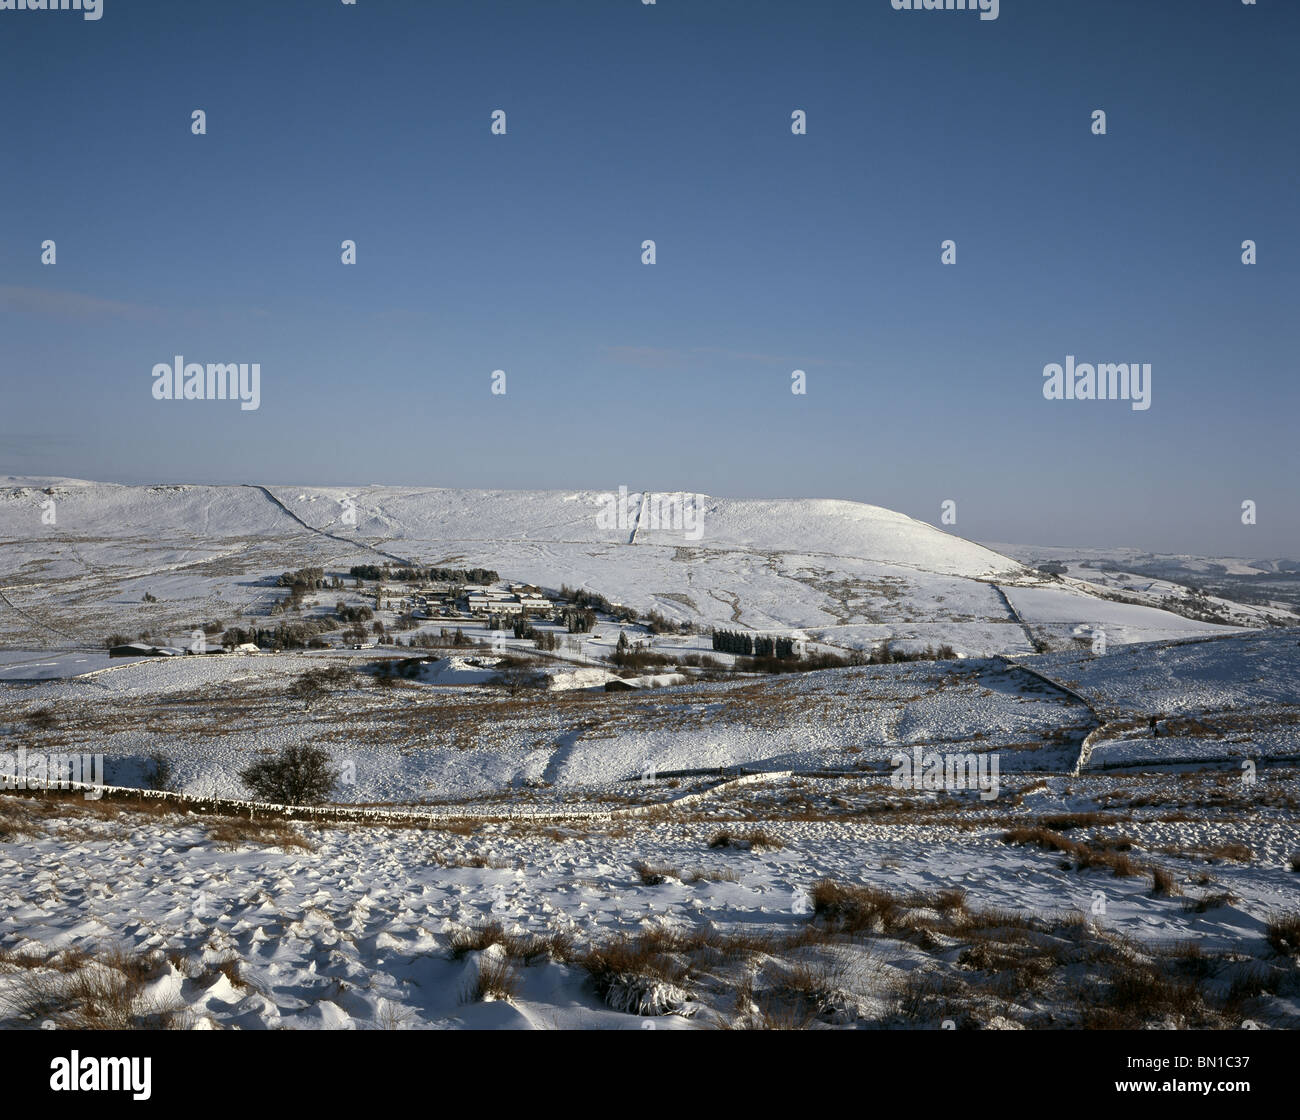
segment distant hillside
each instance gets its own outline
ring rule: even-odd
[[[505,578],[592,589],[614,601],[698,624],[789,631],[836,646],[862,647],[885,638],[918,643],[949,641],[963,653],[1031,652],[1036,648],[1067,648],[1102,627],[1112,642],[1160,639],[1223,629],[1151,606],[1107,601],[1107,592],[1076,580],[1051,580],[1005,555],[887,509],[855,502],[817,499],[742,500],[686,495],[589,491],[489,491],[372,486],[347,488],[179,485],[138,487],[73,480],[0,478],[0,539],[6,580],[0,603],[0,641],[11,647],[95,643],[111,628],[127,633],[204,618],[254,616],[275,600],[266,577],[309,564],[344,572],[354,564],[400,561],[493,568]],[[141,607],[146,591],[159,601]]]

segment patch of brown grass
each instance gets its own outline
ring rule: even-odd
[[[1164,868],[1152,865],[1149,869],[1153,882],[1151,893],[1153,897],[1172,897],[1182,894],[1181,890],[1173,873]]]
[[[654,886],[661,885],[670,880],[682,881],[682,874],[680,870],[668,867],[658,867],[642,862],[637,862],[635,868],[641,883],[646,886]]]
[[[215,845],[226,848],[236,849],[254,846],[273,847],[311,851],[314,846],[286,822],[250,820],[232,817],[227,817],[207,822],[208,839]]]
[[[134,1030],[178,1027],[179,1008],[155,1004],[140,993],[147,982],[153,979],[164,960],[160,955],[136,956],[116,948],[96,954],[62,954],[40,964],[27,962],[17,984],[10,988],[0,1006],[0,1018],[26,1023],[52,1024],[56,1029],[89,1030]]]
[[[1185,913],[1203,914],[1209,911],[1232,905],[1239,901],[1237,897],[1230,892],[1224,891],[1222,892],[1214,892],[1186,899],[1182,908]]]
[[[707,843],[710,849],[727,848],[752,851],[771,850],[781,850],[784,846],[783,841],[760,829],[756,829],[740,833],[733,833],[727,830],[722,830],[714,834]]]

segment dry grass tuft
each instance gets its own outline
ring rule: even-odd
[[[252,846],[276,847],[284,849],[314,850],[312,844],[291,826],[285,822],[250,820],[232,817],[227,817],[207,822],[208,837],[211,842],[222,847],[237,849]]]
[[[772,850],[781,850],[784,846],[783,841],[760,829],[739,833],[733,833],[727,830],[722,830],[714,834],[707,843],[710,849],[726,848],[751,851]]]
[[[1153,866],[1149,868],[1153,883],[1151,894],[1155,897],[1172,897],[1182,894],[1181,890],[1173,873],[1164,868]]]
[[[637,862],[635,868],[641,883],[646,886],[654,886],[661,885],[671,880],[682,881],[682,871],[668,867],[658,867],[642,862]]]
[[[1186,899],[1182,908],[1185,913],[1203,914],[1209,911],[1233,905],[1239,901],[1237,897],[1230,892],[1225,891],[1210,893]]]
[[[464,1002],[480,1002],[498,1000],[510,1000],[516,995],[520,984],[520,979],[509,958],[503,951],[484,952],[476,963],[475,977],[464,996]]]
[[[1266,923],[1266,939],[1271,947],[1280,954],[1293,956],[1300,955],[1300,913],[1294,911],[1271,916]]]
[[[58,1029],[85,1030],[120,1030],[167,1029],[179,1026],[179,1007],[158,1005],[142,996],[142,990],[166,962],[159,953],[136,957],[114,947],[95,956],[77,952],[64,953],[40,963],[28,959],[23,962],[17,983],[11,986],[0,1005],[0,1020],[46,1024]]]

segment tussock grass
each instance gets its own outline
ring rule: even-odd
[[[1153,897],[1172,897],[1182,894],[1181,890],[1174,875],[1166,869],[1154,866],[1149,869],[1152,877],[1153,884],[1151,893]]]
[[[39,963],[27,958],[20,963],[17,979],[0,1002],[0,1019],[26,1023],[52,1024],[57,1029],[86,1030],[119,1030],[168,1029],[181,1026],[179,1008],[155,1003],[143,996],[142,990],[166,962],[160,953],[132,955],[116,947],[95,954],[65,953]]]
[[[634,866],[641,883],[646,886],[654,886],[661,885],[671,880],[682,881],[682,871],[668,867],[657,867],[643,862],[639,862]]]
[[[510,1000],[517,994],[520,983],[520,978],[507,955],[502,952],[484,952],[476,963],[475,977],[464,994],[464,1002],[481,1002],[495,1000]]]
[[[590,977],[599,996],[614,1009],[642,1015],[660,1015],[670,1013],[690,1013],[689,970],[679,954],[671,949],[671,938],[644,935],[639,937],[617,937],[592,948],[577,961]]]
[[[1186,899],[1183,904],[1182,908],[1185,913],[1205,914],[1209,911],[1233,905],[1240,900],[1230,892],[1224,891],[1222,892],[1213,892]]]
[[[546,936],[538,937],[507,932],[499,921],[492,920],[480,926],[453,931],[449,938],[449,949],[453,960],[463,959],[469,952],[482,952],[497,945],[508,959],[530,963],[544,956],[561,961],[573,960],[575,954],[571,935],[566,932],[556,932]]]
[[[1270,946],[1281,955],[1300,955],[1300,912],[1293,912],[1271,915],[1266,924],[1265,936]]]
[[[1077,843],[1057,832],[1042,826],[1020,826],[1007,830],[1002,837],[1002,843],[1025,846],[1035,846],[1045,850],[1074,855],[1079,847]]]
[[[848,933],[884,933],[896,930],[905,912],[900,900],[889,892],[866,886],[843,885],[828,879],[815,883],[810,893],[814,915],[824,919]]]
[[[1201,991],[1193,980],[1171,975],[1152,963],[1128,960],[1116,955],[1109,962],[1108,975],[1103,979],[1084,984],[1079,995],[1081,1025],[1087,1029],[1135,1029],[1167,1017],[1177,1023],[1190,1023],[1202,1020],[1207,1010]]]
[[[714,834],[708,842],[708,848],[713,849],[725,848],[754,851],[769,850],[781,850],[784,846],[783,841],[760,829],[756,829],[740,833],[734,833],[724,829]]]
[[[1101,826],[1113,823],[1121,818],[1096,812],[1078,812],[1074,813],[1045,815],[1038,818],[1038,825],[1043,828],[1060,832],[1068,831],[1079,828]]]
[[[1044,850],[1059,852],[1071,858],[1073,868],[1080,871],[1092,868],[1108,869],[1115,877],[1128,878],[1150,873],[1156,881],[1156,894],[1161,893],[1160,886],[1163,881],[1173,882],[1172,875],[1156,866],[1135,861],[1127,854],[1134,842],[1125,837],[1106,837],[1087,842],[1074,840],[1041,825],[1015,827],[1005,831],[1001,838],[1004,843],[1027,846],[1035,846]],[[1086,814],[1072,818],[1047,818],[1043,819],[1072,819],[1083,820]],[[1064,869],[1069,869],[1072,864],[1063,864]]]
[[[731,869],[714,869],[712,870],[693,870],[685,874],[683,881],[689,884],[694,884],[702,882],[740,882],[740,875]]]
[[[248,820],[231,816],[207,822],[208,837],[211,842],[222,847],[237,849],[252,846],[274,847],[310,851],[314,848],[309,841],[285,822],[266,820]]]

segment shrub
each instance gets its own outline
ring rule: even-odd
[[[330,766],[329,754],[321,748],[309,745],[291,745],[274,757],[257,761],[239,773],[241,780],[260,799],[276,804],[293,805],[311,805],[320,804],[327,800],[333,791],[336,777]]]

